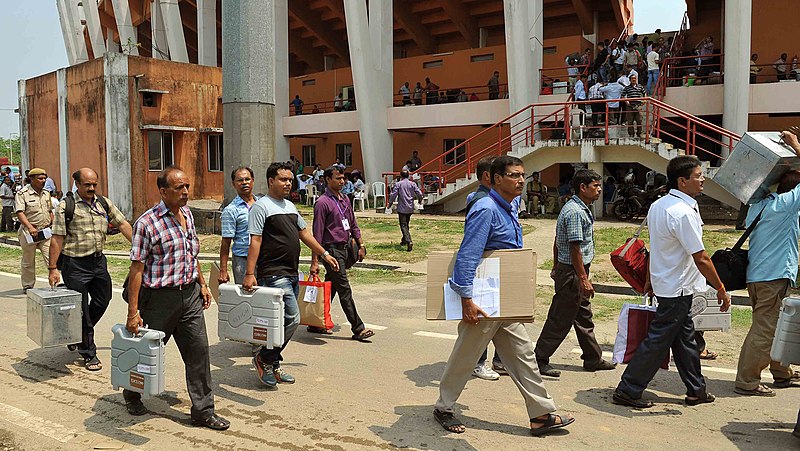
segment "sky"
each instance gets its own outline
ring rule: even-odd
[[[17,107],[17,80],[32,78],[58,69],[67,65],[67,58],[56,7],[56,0],[0,0],[0,42],[2,42],[0,56],[4,62],[0,71],[0,136],[8,138],[10,133],[19,133],[18,115],[12,111]],[[634,28],[637,33],[649,33],[660,27],[665,31],[678,29],[686,6],[684,0],[634,0]]]

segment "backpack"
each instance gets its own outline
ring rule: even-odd
[[[70,224],[74,217],[75,206],[76,204],[73,192],[71,190],[65,194],[65,228],[68,230]],[[108,199],[101,195],[97,195],[96,198],[103,208],[106,214],[107,220],[110,209]],[[109,220],[108,225],[107,235],[114,235],[120,232],[118,228],[112,225]]]

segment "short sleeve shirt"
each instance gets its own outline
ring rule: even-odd
[[[307,227],[306,223],[292,202],[282,199],[275,199],[268,195],[261,198],[251,207],[248,220],[249,235],[262,236],[262,241],[256,265],[256,275],[259,279],[270,276],[297,276],[300,252],[299,232]]]
[[[250,240],[250,235],[248,231],[248,218],[251,207],[240,197],[238,196],[223,210],[221,218],[222,238],[232,238],[232,252],[234,256],[243,257],[247,257]]]
[[[0,186],[0,195],[12,198],[8,199],[2,199],[2,207],[14,207],[15,202],[13,189],[7,183],[3,183]]]
[[[594,255],[593,228],[594,219],[591,211],[581,199],[577,196],[573,195],[566,203],[562,209],[557,220],[556,231],[556,243],[558,251],[558,261],[563,264],[572,265],[572,259],[570,253],[570,244],[574,242],[578,242],[581,250],[583,264],[586,265],[592,262]]]
[[[70,257],[82,257],[103,251],[108,229],[109,222],[118,227],[126,220],[124,216],[116,206],[107,198],[110,212],[106,212],[96,197],[89,203],[77,196],[72,222],[67,229],[65,218],[66,200],[60,203],[54,213],[53,234],[65,236],[62,253]]]
[[[39,229],[51,226],[51,219],[50,214],[53,208],[50,193],[43,189],[39,194],[29,185],[28,185],[18,192],[15,197],[15,211],[24,213],[31,225]]]

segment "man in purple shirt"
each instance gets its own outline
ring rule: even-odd
[[[326,271],[325,280],[332,283],[331,299],[338,293],[341,305],[350,325],[354,340],[365,342],[374,335],[373,331],[366,328],[357,312],[347,274],[346,260],[351,240],[355,240],[358,245],[358,261],[362,261],[366,252],[351,204],[347,196],[340,193],[346,181],[343,169],[338,166],[331,166],[324,171],[323,178],[327,186],[325,193],[317,201],[314,206],[313,233],[314,237],[339,263],[338,271],[323,260]],[[318,273],[319,267],[317,254],[312,254],[311,273]],[[330,330],[309,326],[308,331],[313,333],[332,334]]]
[[[417,184],[409,180],[409,172],[406,170],[401,170],[401,180],[394,185],[388,201],[389,209],[396,198],[398,202],[397,209],[399,217],[399,222],[402,235],[401,245],[406,244],[408,252],[412,251],[413,245],[409,229],[410,218],[414,211],[413,201],[416,198],[422,201],[423,195]]]

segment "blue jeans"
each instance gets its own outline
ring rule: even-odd
[[[279,288],[284,291],[283,301],[284,303],[284,344],[280,347],[269,349],[262,347],[259,353],[261,361],[265,363],[272,363],[274,367],[279,366],[279,362],[283,360],[282,353],[295,332],[300,322],[300,314],[297,299],[299,295],[299,280],[297,276],[268,276],[258,280],[258,285],[264,287]]]
[[[488,347],[487,347],[481,356],[478,361],[477,366],[483,366],[485,363],[488,357]],[[495,353],[492,362],[495,365],[502,365],[502,362],[499,355],[495,349]]]
[[[232,258],[232,266],[234,282],[237,284],[242,284],[246,273],[247,257],[243,257],[234,255]]]
[[[660,69],[655,69],[653,70],[648,70],[647,81],[647,88],[646,86],[648,96],[652,96],[653,91],[655,88],[659,77]]]
[[[678,297],[658,297],[658,308],[645,339],[638,347],[632,359],[627,365],[617,389],[635,399],[639,399],[661,365],[670,348],[679,374],[687,389],[687,397],[702,396],[706,391],[706,384],[701,372],[700,360],[695,339],[694,321],[688,316],[692,301],[692,294]]]

